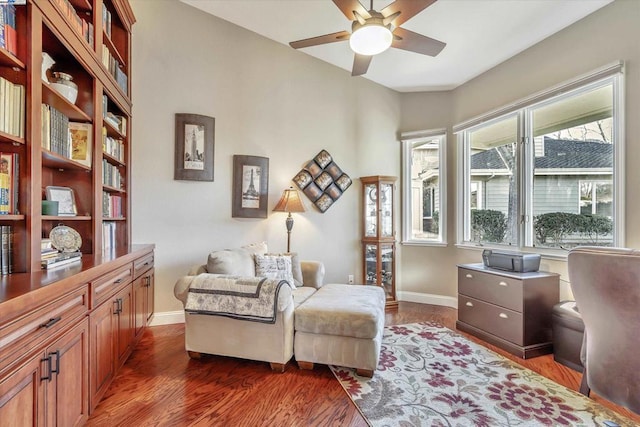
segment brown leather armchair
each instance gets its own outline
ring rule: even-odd
[[[585,326],[585,336],[582,349],[582,356],[585,369],[580,391],[584,394],[589,395],[590,390],[615,403],[626,407],[635,412],[640,414],[640,250],[617,248],[589,247],[578,247],[570,251],[568,258],[568,269],[571,287]]]

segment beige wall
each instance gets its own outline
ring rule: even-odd
[[[624,60],[626,65],[626,127],[626,246],[640,248],[640,223],[634,219],[640,208],[640,199],[634,196],[640,177],[640,168],[636,167],[640,159],[640,123],[637,119],[640,114],[640,7],[638,0],[618,0],[445,95],[451,95],[451,114],[446,123],[434,123],[432,118],[420,106],[428,106],[428,111],[433,112],[433,95],[429,93],[402,95],[402,131],[451,126],[505,105],[618,60]],[[444,255],[439,248],[403,247],[402,253],[403,291],[453,296],[457,293],[455,263],[481,262],[480,250],[454,249],[456,212],[457,168],[455,140],[450,132],[449,137],[449,212],[448,216],[449,246]],[[542,260],[542,269],[558,272],[562,275],[561,298],[570,297],[565,261]]]
[[[181,306],[172,294],[173,284],[191,265],[205,263],[208,252],[265,240],[273,251],[286,250],[285,214],[271,212],[280,195],[303,165],[321,150],[326,149],[355,182],[325,214],[318,213],[305,198],[308,213],[296,215],[291,247],[304,258],[323,260],[327,267],[327,280],[345,282],[349,273],[360,276],[359,213],[359,177],[370,174],[398,175],[400,161],[396,138],[399,126],[400,94],[360,78],[352,78],[349,73],[173,0],[130,0],[138,22],[133,27],[133,224],[133,241],[156,243],[156,312],[179,310]],[[201,113],[215,118],[215,182],[173,181],[174,147],[174,113]],[[264,156],[270,159],[268,219],[231,219],[232,158],[234,154]]]
[[[285,214],[270,212],[278,198],[302,165],[322,149],[327,149],[355,182],[340,200],[323,215],[307,203],[308,213],[296,215],[291,247],[308,259],[320,259],[327,265],[327,282],[343,282],[348,274],[361,275],[359,177],[367,175],[400,175],[400,155],[399,132],[438,128],[448,128],[448,248],[405,246],[398,246],[399,296],[407,300],[437,301],[429,296],[444,296],[450,304],[457,293],[455,264],[480,261],[480,251],[455,248],[456,228],[457,149],[451,126],[622,58],[626,63],[627,224],[626,245],[640,248],[640,225],[632,216],[640,207],[640,199],[632,197],[640,171],[635,165],[640,158],[640,147],[636,140],[640,132],[640,57],[640,1],[618,0],[451,92],[399,94],[360,78],[351,78],[349,73],[173,0],[130,0],[138,21],[134,27],[133,50],[133,242],[154,242],[157,246],[156,312],[163,312],[181,309],[172,294],[173,282],[192,265],[204,262],[209,251],[265,240],[274,251],[283,251],[286,245]],[[173,181],[174,133],[174,114],[179,112],[203,114],[216,117],[215,182]],[[232,156],[236,154],[265,156],[270,158],[269,218],[263,219],[231,219]],[[542,268],[563,274],[562,297],[568,296],[566,262],[543,260]]]

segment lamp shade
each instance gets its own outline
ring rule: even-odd
[[[389,28],[383,25],[376,23],[368,23],[357,28],[352,34],[349,40],[350,46],[355,53],[369,56],[378,54],[384,51],[390,47],[393,40],[393,36]]]
[[[272,211],[293,213],[300,212],[305,212],[306,210],[303,203],[299,193],[297,189],[290,187],[289,189],[285,189],[280,199]]]

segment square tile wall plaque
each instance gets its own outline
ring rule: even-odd
[[[293,179],[294,182],[316,207],[323,213],[336,202],[352,183],[350,177],[334,162],[332,157],[325,149],[312,158]]]

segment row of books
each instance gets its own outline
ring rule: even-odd
[[[102,7],[102,22],[104,31],[108,36],[110,39],[112,33],[111,29],[112,21],[112,16],[106,5],[103,2]]]
[[[71,27],[79,34],[82,35],[83,39],[92,46],[94,41],[94,30],[92,22],[91,22],[80,17],[71,3],[67,0],[54,0],[54,5],[55,3],[66,18]]]
[[[110,163],[105,159],[103,159],[103,184],[114,188],[121,189],[123,182],[121,174],[117,166],[115,166]]]
[[[19,176],[19,153],[0,153],[0,215],[18,214]]]
[[[107,192],[103,192],[103,202],[102,206],[104,218],[123,218],[122,197],[118,195],[111,194]]]
[[[128,94],[128,78],[124,71],[122,71],[122,65],[111,53],[108,47],[103,43],[102,54],[102,62],[116,82],[125,94]]]
[[[12,257],[13,247],[13,227],[9,225],[2,225],[0,228],[0,274],[5,275],[11,274],[13,271]]]
[[[50,151],[58,154],[64,157],[71,158],[71,146],[69,142],[69,118],[54,107],[47,104],[42,104],[42,147]]]
[[[0,77],[0,131],[9,134],[22,138],[24,137],[25,119],[25,89],[24,85],[16,84],[10,81]]]
[[[116,159],[122,163],[126,162],[125,161],[125,148],[123,140],[114,138],[107,135],[107,131],[106,127],[103,127],[102,132],[103,138],[102,140],[103,152],[108,154]]]
[[[114,222],[104,221],[102,229],[102,234],[103,252],[108,252],[116,248],[117,244],[116,239],[116,230],[117,224]]]
[[[17,54],[17,43],[16,20],[16,10],[14,4],[0,4],[0,47],[5,49],[15,55]]]
[[[124,136],[126,136],[127,132],[127,121],[126,117],[114,114],[110,112],[107,112],[103,119],[113,127],[118,130],[118,132]]]

